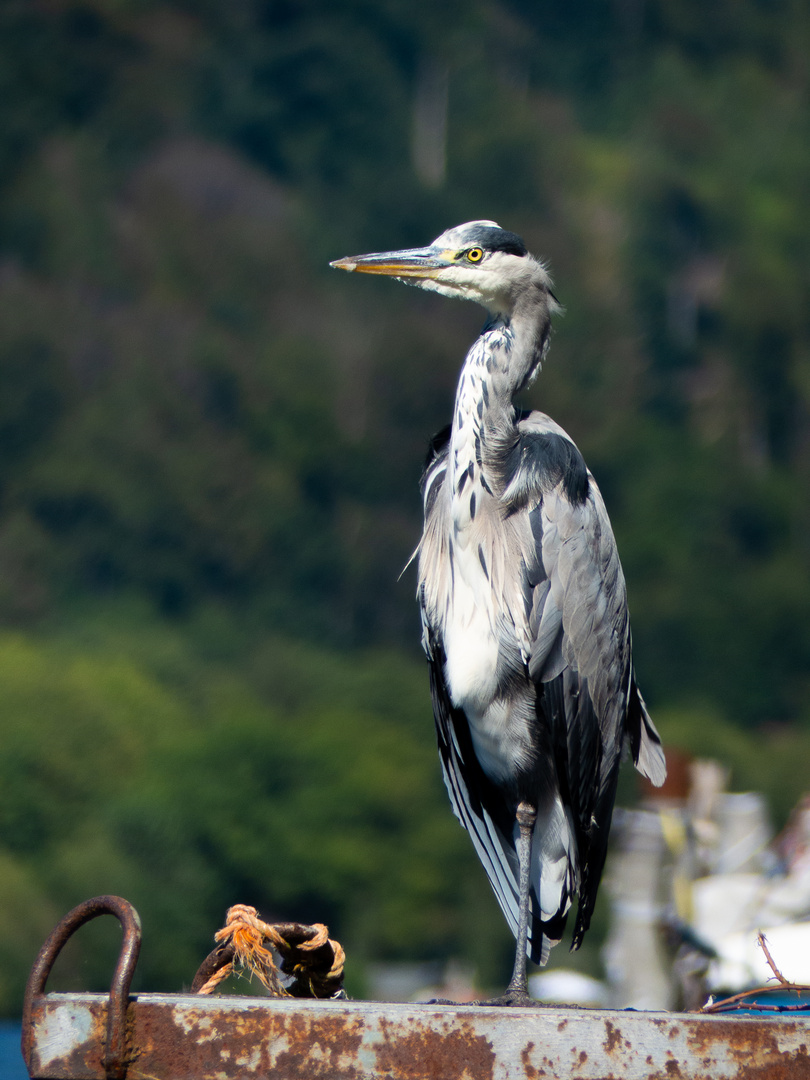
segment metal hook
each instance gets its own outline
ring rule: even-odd
[[[111,984],[107,1015],[107,1032],[104,1065],[108,1080],[125,1080],[128,1064],[126,1057],[126,1020],[129,992],[141,945],[141,923],[137,912],[129,902],[117,896],[105,895],[88,900],[74,908],[56,926],[40,950],[29,975],[24,998],[22,1025],[22,1053],[30,1074],[33,1043],[33,1009],[36,998],[44,993],[46,983],[54,963],[65,944],[81,926],[102,914],[112,914],[119,920],[123,931],[123,942]]]

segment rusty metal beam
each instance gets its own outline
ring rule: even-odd
[[[230,1080],[237,1077],[282,1080],[573,1080],[804,1080],[810,1077],[810,1019],[787,1016],[760,1018],[553,1008],[524,1009],[228,997],[208,998],[148,994],[130,998],[126,1015],[126,1080]],[[32,1002],[29,1035],[31,1077],[53,1080],[104,1080],[108,997],[95,994],[43,994]]]

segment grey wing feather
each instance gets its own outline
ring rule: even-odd
[[[564,442],[566,460],[573,463],[568,472],[576,476],[586,473],[588,481],[585,492],[577,479],[578,498],[569,496],[574,485],[547,463],[544,470],[554,485],[545,484],[533,514],[539,518],[532,528],[536,557],[547,580],[534,590],[543,604],[530,659],[530,674],[540,673],[541,683],[559,675],[558,664],[548,662],[557,647],[563,652],[566,662],[583,678],[587,678],[603,738],[627,736],[636,768],[658,787],[664,782],[666,771],[661,741],[635,684],[625,582],[612,530],[600,491],[569,436],[545,414],[533,412],[521,419],[522,460],[546,456],[550,437]],[[543,471],[535,464],[535,475]]]
[[[610,523],[600,493],[575,446],[561,428],[542,414],[532,413],[519,424],[519,471],[505,491],[532,517],[532,552],[537,568],[528,578],[541,580],[533,588],[530,624],[532,642],[527,669],[540,690],[539,707],[551,727],[558,776],[564,800],[571,810],[576,831],[580,873],[578,918],[574,934],[575,948],[587,928],[604,862],[623,742],[628,740],[636,768],[658,786],[667,775],[661,742],[634,681],[625,583]]]

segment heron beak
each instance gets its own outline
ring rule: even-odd
[[[385,275],[400,278],[428,278],[433,277],[450,263],[447,253],[437,248],[411,249],[349,257],[330,262],[330,266],[352,272]]]

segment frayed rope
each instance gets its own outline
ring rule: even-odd
[[[260,918],[255,908],[242,904],[232,906],[227,912],[225,926],[214,935],[218,945],[202,964],[192,984],[192,993],[211,994],[222,981],[235,971],[244,971],[257,978],[272,996],[326,998],[343,996],[342,988],[345,953],[339,943],[331,940],[328,935],[328,929],[324,924],[266,923]],[[293,977],[292,983],[285,988],[282,984],[274,953],[273,949],[281,957],[280,972]]]

